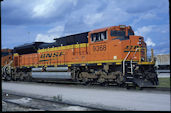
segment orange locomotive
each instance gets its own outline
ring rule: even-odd
[[[14,55],[13,62],[14,68],[11,75],[10,75],[12,79],[28,80],[32,79],[43,80],[49,80],[70,79],[76,81],[87,83],[111,84],[126,85],[133,85],[141,87],[158,85],[158,79],[154,69],[154,60],[150,61],[151,62],[147,61],[147,49],[146,44],[142,36],[135,36],[133,31],[130,26],[121,25],[119,26],[114,26],[73,35],[63,37],[54,39],[57,42],[52,43],[34,42],[36,43],[22,45],[14,48]]]

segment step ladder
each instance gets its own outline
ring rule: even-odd
[[[132,72],[134,72],[133,68],[133,64],[136,64],[138,62],[133,62],[133,59],[135,55],[139,48],[137,48],[133,56],[130,61],[126,62],[126,60],[130,54],[130,50],[124,59],[123,62],[123,75],[127,76],[125,77],[126,81],[127,82],[125,82],[127,86],[133,85],[134,83],[134,73]],[[126,69],[126,65],[127,63],[127,67]]]
[[[128,57],[130,53],[130,50],[124,59],[123,62],[123,67],[122,65],[123,69],[123,75],[124,75],[126,80],[125,81],[127,87],[128,85],[128,87],[133,84],[133,76],[130,75],[133,75],[133,69],[132,62],[131,60],[130,65],[131,66],[127,67],[127,70],[129,69],[131,71],[127,71],[126,70],[126,64],[128,64],[126,61],[126,60]],[[129,75],[131,76],[128,76]]]
[[[133,75],[133,68],[132,61],[130,61],[130,66],[127,67],[127,73]]]
[[[132,87],[134,79],[133,72],[133,62],[132,61],[128,61],[128,63],[127,61],[125,65],[127,65],[125,72],[126,78],[126,82],[124,82],[128,85],[126,86],[129,86],[131,85]]]
[[[126,73],[129,74],[133,76],[134,72],[134,67],[132,66],[137,64],[137,62],[133,62],[132,59],[130,62],[129,60],[129,64],[127,61],[127,69]]]

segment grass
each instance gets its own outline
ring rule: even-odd
[[[159,78],[159,86],[157,87],[163,87],[170,88],[170,77],[166,78]]]
[[[53,100],[58,101],[62,101],[62,95],[56,95],[58,96],[53,96]]]

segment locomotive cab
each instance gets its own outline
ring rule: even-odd
[[[124,83],[130,83],[135,84],[141,87],[151,86],[159,84],[158,83],[158,81],[157,76],[154,71],[154,64],[153,59],[151,62],[147,62],[147,47],[143,37],[134,35],[134,31],[132,30],[131,26],[119,25],[121,26],[114,26],[106,28],[94,30],[90,32],[89,32],[88,36],[89,36],[88,40],[89,46],[89,60],[94,61],[96,57],[96,61],[99,62],[103,59],[103,62],[106,62],[105,66],[103,66],[106,71],[105,67],[108,67],[108,71],[109,75],[113,72],[113,76],[119,74],[115,72],[119,72],[122,77],[119,79],[123,79],[118,83],[121,84],[123,80],[127,81]],[[148,82],[143,82],[141,81],[142,79],[147,81],[150,77],[154,79],[155,82],[152,83]],[[113,63],[108,63],[110,62],[115,62]],[[121,78],[123,77],[124,79]],[[146,78],[143,77],[148,77]]]
[[[130,26],[121,25],[119,26],[114,26],[106,28],[94,30],[88,33],[88,39],[90,54],[97,55],[98,55],[97,59],[105,54],[105,57],[102,59],[111,60],[121,60],[125,58],[128,52],[131,52],[127,59],[131,60],[131,59],[139,61],[146,61],[146,43],[144,42],[144,38],[140,36],[136,36],[135,37],[134,32]]]

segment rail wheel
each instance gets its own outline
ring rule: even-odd
[[[88,79],[86,78],[82,78],[82,81],[85,83],[89,82],[88,81]]]
[[[99,85],[103,86],[108,86],[110,84],[108,82],[104,82]]]
[[[7,82],[8,81],[12,80],[11,79],[11,78],[8,74],[6,77]]]
[[[115,71],[116,77],[116,81],[119,86],[121,86],[123,84],[124,78],[121,72],[117,71],[116,73]]]
[[[19,75],[19,80],[22,81],[24,80],[23,73],[24,72],[20,72],[18,73]]]

